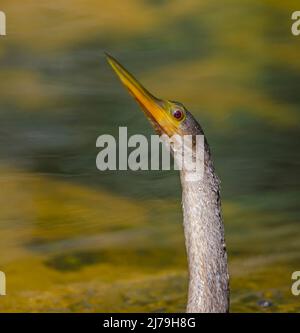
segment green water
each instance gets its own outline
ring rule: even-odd
[[[7,296],[0,298],[0,312],[23,311],[37,312],[60,311],[75,312],[184,311],[187,291],[187,272],[182,226],[179,179],[176,172],[101,172],[96,170],[96,138],[103,133],[117,135],[119,126],[128,126],[130,133],[152,134],[152,129],[137,106],[120,84],[104,59],[103,50],[108,51],[119,59],[157,96],[180,101],[195,115],[205,130],[213,153],[217,171],[222,181],[222,198],[231,280],[231,311],[295,312],[300,310],[300,298],[291,294],[291,273],[300,269],[299,176],[300,38],[290,34],[291,13],[297,9],[298,1],[227,1],[223,4],[216,0],[160,1],[99,1],[65,0],[51,2],[2,0],[0,9],[6,13],[8,35],[0,40],[0,232],[0,270],[7,274]],[[260,306],[265,299],[270,306]]]

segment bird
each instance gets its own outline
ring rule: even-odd
[[[127,70],[113,57],[107,53],[105,53],[108,62],[123,84],[141,107],[157,134],[171,136],[175,134],[181,136],[188,135],[195,136],[204,135],[204,164],[202,177],[191,180],[186,177],[188,171],[186,165],[179,171],[182,193],[183,227],[187,258],[188,274],[188,295],[186,313],[224,313],[229,312],[230,296],[228,264],[224,230],[224,226],[221,208],[220,181],[215,171],[210,148],[202,127],[192,114],[182,103],[155,97]],[[193,154],[198,153],[193,150]]]

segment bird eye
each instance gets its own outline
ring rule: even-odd
[[[176,109],[173,113],[173,117],[178,120],[182,120],[184,116],[183,111],[177,109],[177,111]]]

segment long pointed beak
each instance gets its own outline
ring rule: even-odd
[[[106,54],[109,63],[116,73],[125,87],[141,106],[146,115],[149,119],[154,127],[160,134],[164,133],[169,134],[168,128],[170,124],[168,124],[167,118],[167,114],[165,108],[166,102],[157,98],[151,94],[148,90],[141,85],[135,77],[131,74],[115,59],[111,55]]]

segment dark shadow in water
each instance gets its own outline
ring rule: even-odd
[[[60,271],[75,271],[90,265],[97,264],[103,264],[108,263],[112,265],[138,266],[140,270],[153,268],[157,269],[162,268],[167,269],[173,266],[178,268],[178,265],[184,265],[186,260],[181,250],[176,251],[176,252],[160,248],[146,249],[140,248],[126,249],[122,248],[122,249],[115,248],[115,249],[91,251],[67,253],[50,257],[45,263],[47,266]]]

